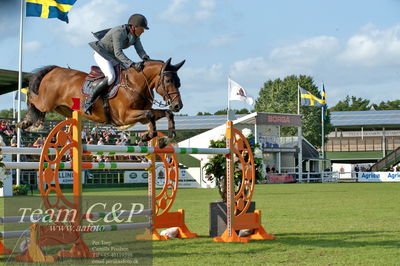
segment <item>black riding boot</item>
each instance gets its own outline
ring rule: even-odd
[[[93,93],[87,98],[84,104],[85,113],[89,115],[93,114],[92,113],[91,110],[92,112],[93,105],[95,101],[97,98],[108,85],[108,78],[104,78],[103,80],[98,83],[94,89]]]

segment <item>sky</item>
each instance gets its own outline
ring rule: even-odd
[[[69,15],[70,24],[57,19],[24,18],[24,36],[23,71],[29,72],[46,65],[68,66],[85,72],[94,64],[93,53],[87,43],[95,39],[90,32],[125,24],[131,14],[140,13],[147,17],[150,30],[146,31],[141,38],[144,48],[151,58],[165,60],[171,57],[174,64],[186,59],[185,65],[179,70],[182,85],[181,93],[184,106],[180,113],[194,115],[198,112],[214,112],[227,107],[227,84],[228,76],[245,88],[248,94],[256,98],[265,81],[293,75],[308,75],[313,77],[315,84],[321,87],[325,84],[328,105],[332,106],[350,94],[376,102],[399,99],[400,77],[400,0],[338,0],[332,1],[310,0],[251,0],[247,1],[229,0],[156,0],[150,1],[128,0],[77,0]],[[0,69],[18,70],[19,24],[19,0],[2,0],[0,7]],[[0,95],[0,109],[12,108],[12,94]],[[132,46],[123,52],[134,61],[140,60]],[[243,102],[231,102],[231,108],[252,108]]]

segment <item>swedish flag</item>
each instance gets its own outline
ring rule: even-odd
[[[72,7],[76,0],[26,0],[26,16],[36,17],[49,18],[57,18],[67,23],[69,22],[68,17],[68,13]]]
[[[21,88],[21,101],[27,102],[27,98],[28,88]],[[18,91],[15,95],[15,100],[18,100]]]
[[[300,87],[299,86],[300,92],[301,104],[307,106],[311,106],[324,107],[325,103],[326,103],[325,99],[321,99],[311,94],[311,93]]]
[[[323,116],[325,121],[327,119],[328,115],[327,105],[326,98],[326,94],[324,84],[323,85],[322,94],[321,92],[322,99],[324,103],[323,110],[324,114]]]

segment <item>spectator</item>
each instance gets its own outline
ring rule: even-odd
[[[94,138],[98,138],[97,137],[100,132],[99,127],[97,124],[95,127],[93,127],[90,133],[91,133],[91,136],[92,134]]]
[[[108,133],[111,135],[116,135],[116,131],[112,128],[109,128]]]
[[[1,121],[0,126],[0,133],[5,133],[6,129],[7,131],[6,125],[4,121]]]
[[[109,134],[108,136],[107,134],[104,138],[104,144],[106,145],[110,145],[111,143]]]
[[[145,144],[141,138],[138,143],[138,146],[145,146]]]
[[[15,135],[11,138],[10,142],[10,146],[13,147],[17,147],[17,138]]]
[[[42,137],[38,137],[34,143],[33,142],[33,147],[39,148],[43,147],[44,141]]]
[[[98,143],[97,141],[97,145],[104,145],[104,142],[102,137],[100,137]]]
[[[276,169],[275,166],[272,166],[271,171],[272,173],[276,173]]]
[[[91,136],[87,142],[87,144],[93,144],[94,142],[94,140]]]
[[[356,177],[357,179],[358,177],[358,173],[360,170],[359,166],[357,165],[355,165],[354,169]]]
[[[266,173],[269,174],[271,170],[268,164],[266,167]]]
[[[81,134],[82,140],[86,140],[87,136],[87,132],[84,130],[82,130]]]

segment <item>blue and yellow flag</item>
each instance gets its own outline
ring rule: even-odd
[[[21,101],[27,102],[27,98],[28,88],[21,88]],[[17,93],[15,95],[15,100],[18,100],[18,90]]]
[[[311,93],[300,87],[299,86],[300,92],[301,104],[307,106],[311,106],[324,107],[324,106],[326,102],[324,99],[321,99],[311,94]]]
[[[321,92],[322,99],[324,103],[323,109],[324,115],[323,113],[324,120],[326,120],[328,116],[328,113],[326,99],[326,94],[324,84],[323,85],[322,94]]]
[[[49,18],[57,18],[67,23],[69,22],[68,17],[68,13],[72,7],[76,0],[26,0],[26,16],[36,17]]]

